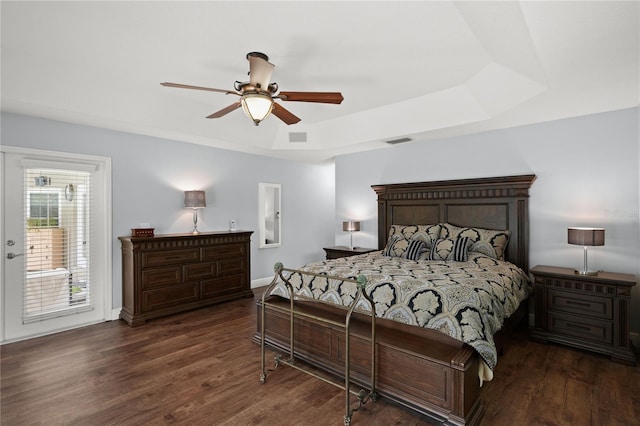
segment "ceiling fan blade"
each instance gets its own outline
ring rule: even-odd
[[[247,54],[247,58],[249,61],[250,71],[249,73],[251,85],[264,91],[268,91],[271,76],[275,65],[268,62],[265,55],[255,52]]]
[[[207,118],[219,118],[235,110],[241,106],[241,102],[237,102],[235,103],[230,105],[206,117]]]
[[[276,97],[281,99],[284,101],[293,101],[308,102],[341,104],[344,98],[340,92],[291,92],[281,91]]]
[[[237,92],[229,90],[220,89],[205,87],[173,83],[168,82],[164,82],[159,84],[163,85],[161,86],[186,89],[190,89],[207,91],[218,92],[228,94],[234,94],[239,95]]]
[[[300,121],[300,118],[296,116],[286,109],[277,103],[274,103],[272,113],[274,115],[280,119],[288,125],[294,124]]]

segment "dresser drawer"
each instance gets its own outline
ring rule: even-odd
[[[199,260],[199,250],[196,248],[192,249],[168,250],[153,252],[142,252],[142,267],[163,266],[169,264],[181,264],[187,262],[194,262]]]
[[[229,260],[223,260],[218,262],[219,267],[217,276],[223,277],[232,275],[241,274],[246,270],[246,261],[243,259],[231,259]]]
[[[242,290],[246,286],[244,275],[237,275],[223,278],[219,278],[201,281],[201,293],[203,298],[212,298],[228,294],[232,294]]]
[[[609,344],[613,344],[612,335],[612,322],[594,319],[556,312],[548,312],[548,328],[550,332],[562,334],[562,335],[575,337],[588,340],[599,343]]]
[[[215,277],[217,271],[216,262],[212,263],[202,263],[186,265],[184,267],[184,271],[185,281],[199,280],[204,278],[208,278]]]
[[[181,270],[180,266],[171,266],[173,267],[157,268],[150,268],[142,271],[142,289],[149,289],[174,285],[182,283]]]
[[[612,310],[613,306],[612,299],[604,297],[594,296],[552,289],[548,289],[547,294],[547,305],[550,310],[579,314],[601,319],[610,320],[613,318]]]
[[[241,258],[245,257],[245,245],[241,244],[227,244],[225,245],[209,247],[202,248],[202,261],[223,259],[224,258]]]
[[[151,312],[157,310],[183,305],[190,302],[196,302],[199,298],[199,288],[198,283],[188,283],[186,284],[176,285],[169,287],[162,288],[144,291],[142,293],[142,312]]]

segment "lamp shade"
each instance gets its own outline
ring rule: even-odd
[[[241,104],[246,115],[257,125],[269,115],[273,107],[273,100],[270,95],[259,93],[245,93],[241,98]]]
[[[568,244],[587,246],[603,246],[605,239],[605,230],[602,228],[574,227],[570,227],[568,230]]]
[[[184,191],[185,196],[184,201],[184,207],[192,208],[196,209],[206,207],[205,191],[198,191],[195,190],[191,191]]]
[[[360,222],[358,221],[344,221],[343,224],[343,231],[350,232],[360,231]]]

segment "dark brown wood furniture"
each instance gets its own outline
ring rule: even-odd
[[[447,424],[479,424],[484,410],[480,397],[480,385],[478,376],[479,356],[471,347],[436,331],[407,325],[380,318],[377,323],[377,391],[383,396]],[[379,250],[384,248],[391,224],[431,224],[447,222],[460,226],[472,226],[493,229],[508,229],[512,232],[506,259],[528,271],[528,192],[535,175],[517,176],[372,186],[378,197]],[[342,330],[311,319],[297,318],[294,328],[296,355],[322,369],[340,375],[344,370],[344,334]],[[353,381],[366,387],[370,362],[367,333],[371,323],[367,316],[357,314],[352,321],[351,356]],[[268,307],[265,311],[265,330],[267,345],[283,350],[287,349],[289,337],[289,317]],[[320,303],[309,302],[299,308],[321,317],[344,315],[340,309]],[[260,342],[261,317],[259,305],[258,314],[258,326],[254,341]],[[271,296],[270,302],[288,305],[289,301]],[[514,317],[524,317],[524,311],[520,310]]]
[[[331,247],[325,247],[324,250],[326,254],[326,259],[333,259],[352,256],[372,252],[378,250],[378,249],[369,248],[355,247],[352,249],[346,246],[335,246]]]
[[[146,320],[241,297],[254,297],[250,287],[250,231],[195,233],[193,234],[169,234],[150,237],[119,237],[122,244],[122,265],[123,307],[119,316],[131,326],[143,325]]]
[[[550,266],[537,266],[529,271],[535,276],[535,327],[531,336],[534,340],[545,343],[549,341],[563,344],[608,355],[614,361],[632,365],[636,364],[636,355],[629,337],[629,314],[631,289],[636,283],[634,275],[605,272],[600,272],[594,276],[576,274],[573,269]]]

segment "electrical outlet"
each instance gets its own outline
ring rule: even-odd
[[[236,222],[233,218],[231,221],[230,219],[230,229],[231,231],[235,231],[236,229]]]

